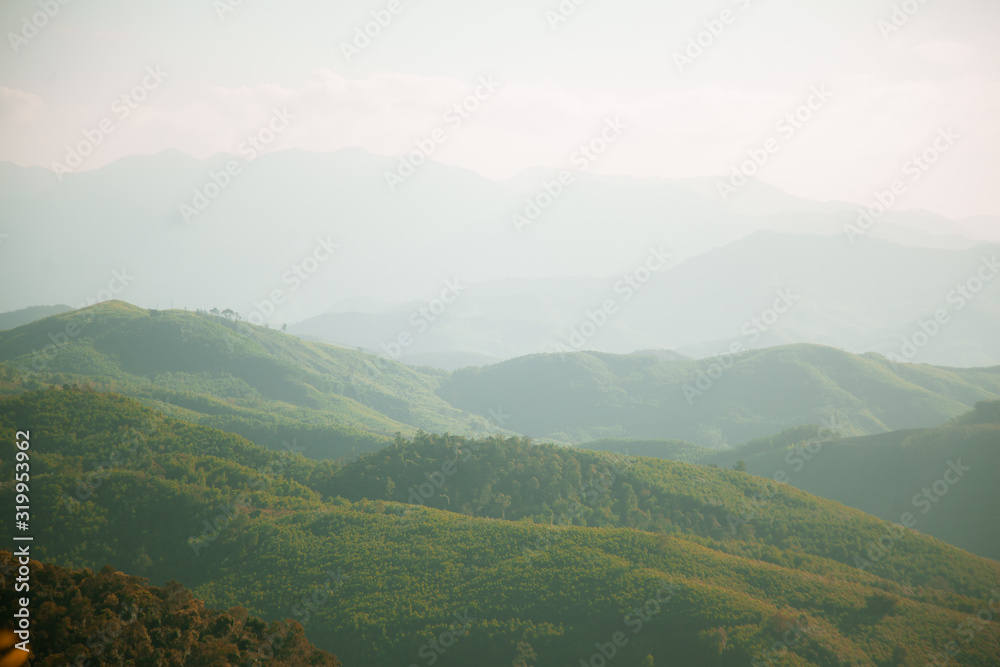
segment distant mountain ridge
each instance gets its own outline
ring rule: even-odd
[[[598,308],[613,291],[616,279],[578,278],[491,281],[471,284],[438,321],[414,339],[399,360],[409,355],[467,354],[506,359],[565,348],[624,354],[643,349],[669,349],[697,358],[726,353],[735,341],[744,349],[799,343],[830,345],[856,352],[875,352],[918,363],[967,367],[1000,365],[1000,337],[985,335],[1000,328],[1000,280],[993,275],[979,284],[978,271],[998,261],[1000,246],[990,244],[962,250],[907,248],[871,238],[853,246],[844,238],[761,231],[658,272],[635,298],[604,319]],[[382,345],[407,328],[409,315],[423,305],[419,302],[373,312],[330,312],[290,326],[291,333],[380,352]],[[770,311],[778,293],[789,295],[793,305],[777,315]],[[603,324],[591,336],[580,336],[594,312]],[[925,326],[933,326],[933,337],[923,340]],[[932,322],[936,315],[943,317],[943,327]],[[980,289],[974,295],[965,284]]]
[[[623,355],[580,353],[532,355],[480,368],[465,368],[450,372],[409,366],[357,350],[307,342],[277,331],[203,313],[146,310],[121,302],[111,302],[47,318],[0,334],[0,393],[14,393],[37,387],[81,383],[130,394],[152,405],[177,411],[191,421],[228,430],[275,449],[295,440],[315,458],[344,458],[383,448],[395,433],[413,434],[418,430],[475,436],[487,433],[518,433],[558,443],[577,443],[606,438],[675,439],[721,450],[795,426],[836,419],[846,435],[866,435],[901,429],[934,427],[971,409],[977,402],[1000,399],[1000,367],[964,369],[893,363],[877,355],[857,356],[834,348],[801,344],[742,352],[729,358],[693,360],[669,352]]]
[[[598,353],[533,355],[482,368],[462,369],[451,374],[442,384],[440,394],[453,404],[471,413],[486,414],[487,407],[504,406],[507,427],[538,439],[577,442],[606,438],[677,439],[712,448],[726,448],[797,425],[835,421],[844,434],[862,435],[907,428],[932,427],[970,410],[976,402],[1000,399],[1000,368],[958,369],[893,363],[877,355],[856,356],[830,347],[799,344],[744,352],[728,358],[672,361],[634,355],[621,356]]]
[[[764,199],[776,202],[760,216],[727,209],[718,198],[700,194],[681,182],[584,175],[528,230],[519,235],[509,218],[542,188],[542,182],[497,183],[465,170],[429,162],[394,194],[387,189],[383,174],[397,162],[359,149],[345,149],[330,154],[291,150],[267,154],[248,164],[194,217],[185,221],[179,210],[190,203],[234,157],[223,153],[201,161],[174,151],[127,158],[98,169],[67,175],[62,182],[44,169],[1,164],[0,213],[8,223],[0,281],[11,285],[28,267],[28,256],[15,247],[41,247],[56,235],[65,242],[33,260],[41,270],[16,293],[0,294],[0,308],[13,309],[41,303],[79,303],[106,287],[112,269],[126,268],[138,276],[120,297],[151,307],[232,308],[245,313],[280,284],[281,273],[308,254],[316,236],[331,234],[344,250],[273,316],[272,327],[320,315],[339,300],[368,296],[395,303],[429,298],[442,280],[459,278],[472,284],[515,277],[535,279],[553,276],[612,276],[630,268],[650,243],[667,245],[680,261],[763,231],[816,234],[844,240],[841,213],[851,218],[854,207],[820,203],[821,216],[797,209],[783,214],[788,197],[762,186]],[[963,246],[929,233],[954,234],[958,224],[924,212],[889,213],[868,234],[866,240],[886,236],[898,244],[959,249],[996,239],[990,219],[976,220]],[[410,251],[392,263],[383,262],[385,238]],[[117,238],[114,248],[95,241],[102,238]],[[366,275],[362,288],[348,277]],[[70,285],[58,279],[64,275],[75,276]],[[188,269],[181,275],[174,268],[181,263]]]
[[[12,329],[44,318],[48,316],[68,312],[74,309],[66,305],[56,305],[54,306],[35,306],[15,311],[4,313],[0,313],[0,331]]]

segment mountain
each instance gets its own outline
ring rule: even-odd
[[[163,666],[241,664],[263,659],[276,666],[316,665],[326,667],[340,667],[341,663],[333,656],[313,648],[305,638],[302,626],[294,621],[265,623],[238,606],[225,611],[209,609],[178,582],[169,582],[165,588],[149,586],[146,580],[104,567],[98,573],[87,569],[73,570],[31,560],[31,574],[31,622],[31,665],[38,667],[60,667],[67,664],[138,665],[154,664]],[[14,618],[16,601],[15,576],[19,564],[10,551],[0,550],[0,612],[5,620]],[[17,665],[16,650],[0,660],[3,665]],[[7,628],[0,630],[0,652],[8,647],[2,645]]]
[[[0,461],[9,461],[16,429],[30,428],[34,511],[46,518],[34,530],[33,549],[43,561],[61,566],[92,567],[99,561],[159,582],[175,577],[213,608],[240,606],[266,619],[295,617],[318,648],[335,650],[344,664],[416,664],[555,667],[617,658],[618,664],[669,664],[727,667],[780,659],[802,665],[919,665],[958,637],[961,664],[988,666],[1000,652],[1000,631],[994,623],[976,624],[976,613],[996,605],[1000,565],[830,501],[741,473],[666,461],[622,458],[496,437],[485,440],[419,435],[345,467],[266,450],[230,434],[172,419],[122,397],[77,389],[51,390],[0,399]],[[381,500],[376,492],[394,494],[388,475],[403,494],[407,484],[444,482],[432,502],[468,505],[469,515]],[[358,485],[371,487],[370,498],[353,502],[341,495],[359,492]],[[0,503],[12,504],[12,486],[0,486]],[[742,508],[751,500],[767,507],[750,515]],[[873,554],[875,543],[892,545]]]
[[[82,303],[121,286],[112,296],[151,307],[232,308],[246,316],[276,290],[283,290],[283,303],[260,309],[273,327],[326,313],[334,303],[367,298],[396,304],[433,299],[447,279],[470,284],[501,280],[580,276],[606,279],[634,268],[650,245],[663,245],[680,262],[763,231],[817,234],[842,247],[847,263],[830,261],[822,276],[838,270],[849,284],[854,281],[846,267],[864,263],[864,252],[847,242],[842,225],[857,218],[856,206],[817,204],[820,216],[787,202],[747,213],[728,209],[715,194],[694,193],[689,186],[659,179],[611,178],[580,174],[530,226],[518,229],[511,217],[525,212],[557,175],[541,171],[511,182],[495,182],[465,170],[429,161],[394,192],[387,186],[384,174],[397,168],[399,161],[353,148],[325,154],[294,150],[270,153],[250,162],[223,153],[200,161],[174,151],[126,158],[98,169],[66,175],[61,182],[43,169],[3,164],[0,215],[6,222],[0,282],[13,284],[29,270],[34,279],[0,295],[0,309],[16,309],[40,303]],[[965,245],[996,241],[994,217],[970,222],[966,227],[943,220],[927,223],[925,212],[891,212],[856,245],[876,240],[895,227],[920,231],[924,238],[894,238],[905,245],[926,244],[938,249],[955,247],[931,233],[965,234]],[[321,250],[317,238],[339,245],[337,251],[299,282],[287,273]],[[390,262],[385,261],[386,239],[408,251]],[[239,172],[228,178],[225,167],[235,159]],[[676,343],[659,341],[647,347],[676,347]],[[16,250],[46,247],[44,255]],[[761,268],[781,269],[759,257]],[[114,272],[131,277],[124,286]],[[658,329],[646,329],[645,335],[662,335]],[[796,266],[794,254],[782,257]],[[932,261],[925,267],[936,276]],[[817,270],[826,262],[811,262]]]
[[[621,356],[596,353],[534,355],[483,368],[467,368],[454,372],[441,384],[440,395],[462,410],[483,415],[502,406],[505,428],[536,438],[578,443],[603,438],[676,439],[711,448],[726,448],[794,426],[834,420],[845,434],[862,435],[909,428],[933,427],[970,409],[976,402],[1000,398],[1000,367],[985,369],[954,369],[912,364],[895,364],[877,355],[856,356],[833,348],[809,345],[795,345],[748,351],[716,359],[674,361],[633,355]]]
[[[804,425],[721,452],[678,441],[659,440],[645,441],[614,439],[584,443],[582,448],[742,469],[769,479],[778,479],[811,494],[836,501],[888,521],[899,522],[906,513],[913,517],[914,529],[984,557],[1000,560],[1000,540],[993,517],[978,510],[982,507],[991,507],[1000,503],[1000,493],[990,472],[1000,467],[1000,401],[979,402],[973,410],[936,428],[903,430],[863,437],[840,437],[827,426]]]
[[[810,493],[834,500],[889,521],[898,521],[907,511],[916,517],[916,529],[977,554],[1000,561],[1000,536],[991,517],[979,509],[1000,504],[1000,492],[991,472],[1000,469],[1000,401],[979,403],[975,410],[951,422],[935,428],[900,431],[864,437],[829,440],[820,435],[784,444],[778,439],[768,448],[761,443],[751,443],[745,452],[740,448],[711,459],[724,466],[743,458],[750,473],[771,477],[777,470],[788,470],[790,484]]]
[[[412,433],[419,429],[468,433],[489,429],[489,418],[476,418],[452,407],[434,393],[445,377],[441,372],[418,372],[400,364],[348,349],[306,342],[272,330],[205,313],[178,311],[147,311],[122,302],[108,302],[28,324],[0,334],[0,368],[6,381],[0,388],[8,392],[36,386],[87,383],[99,388],[123,392],[196,421],[239,433],[260,444],[279,450],[293,443],[314,458],[337,458],[381,448],[395,432]]]
[[[734,343],[745,349],[800,343],[829,345],[861,353],[871,351],[918,363],[969,367],[1000,365],[1000,339],[982,333],[1000,329],[1000,281],[996,281],[998,245],[958,249],[933,249],[902,246],[867,237],[852,244],[843,236],[757,232],[655,272],[640,289],[632,291],[622,277],[642,266],[640,255],[621,265],[616,277],[600,278],[509,279],[468,284],[458,299],[424,327],[399,359],[409,363],[409,355],[460,353],[507,359],[565,348],[625,354],[641,349],[670,349],[697,358],[727,353]],[[400,331],[410,331],[428,302],[415,302],[373,312],[329,312],[290,326],[296,335],[382,352]],[[608,298],[615,301],[611,314],[601,311]]]
[[[57,305],[55,306],[36,306],[5,313],[0,313],[0,331],[11,329],[42,319],[46,317],[71,311],[71,307],[64,305]]]
[[[892,363],[877,355],[856,356],[833,348],[799,345],[744,351],[730,358],[692,360],[671,352],[618,355],[587,353],[534,355],[480,368],[464,368],[450,373],[429,368],[414,368],[357,350],[316,343],[208,313],[145,310],[120,302],[110,302],[45,319],[0,334],[0,393],[52,385],[84,384],[128,394],[186,419],[239,434],[268,447],[281,450],[293,441],[313,458],[344,458],[384,447],[395,433],[413,434],[418,431],[472,435],[494,432],[519,433],[559,443],[578,443],[601,438],[677,439],[712,448],[727,448],[795,426],[836,419],[845,435],[865,435],[910,428],[933,427],[966,411],[979,401],[1000,398],[1000,368],[958,369]]]

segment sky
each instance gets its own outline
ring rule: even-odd
[[[927,152],[915,187],[908,187],[899,207],[931,210],[955,218],[1000,214],[1000,95],[1000,4],[993,0],[916,1],[854,0],[832,3],[756,0],[668,3],[639,0],[512,0],[502,3],[471,3],[452,0],[382,0],[350,3],[244,0],[177,0],[167,3],[102,0],[7,0],[0,11],[0,161],[54,168],[85,135],[102,139],[80,168],[98,168],[126,156],[175,149],[199,158],[236,151],[249,136],[261,135],[277,111],[291,119],[265,150],[296,148],[323,152],[358,146],[381,155],[404,155],[437,132],[432,159],[501,180],[535,167],[571,168],[574,155],[611,121],[623,129],[615,142],[587,165],[592,173],[673,179],[726,176],[755,154],[754,176],[791,194],[814,200],[870,203]],[[381,16],[382,23],[368,43],[353,40]],[[457,117],[448,111],[464,101],[475,109]],[[783,118],[798,111],[794,125]]]

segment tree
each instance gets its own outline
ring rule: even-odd
[[[743,472],[747,472],[747,466],[745,460],[738,460],[733,467],[733,470]]]
[[[534,661],[537,660],[537,655],[529,643],[522,641],[517,643],[515,659],[511,667],[534,667]]]

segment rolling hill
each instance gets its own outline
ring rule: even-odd
[[[844,434],[863,435],[901,429],[935,426],[970,409],[976,402],[1000,398],[1000,367],[984,369],[958,369],[908,364],[895,365],[879,355],[856,356],[833,348],[809,345],[795,345],[743,352],[733,356],[700,360],[665,360],[639,355],[620,356],[597,353],[534,355],[482,368],[467,368],[454,372],[441,384],[440,394],[455,406],[478,415],[502,405],[506,427],[537,439],[579,443],[603,438],[676,439],[711,448],[726,448],[794,426],[835,420]]]
[[[994,517],[980,509],[1000,504],[1000,491],[991,472],[1000,469],[1000,401],[981,402],[971,411],[936,428],[904,430],[869,436],[842,438],[827,428],[817,425],[800,426],[721,452],[678,441],[609,439],[582,444],[582,448],[742,469],[765,478],[777,478],[804,491],[848,505],[888,521],[898,522],[909,512],[915,529],[984,557],[1000,560],[1000,533],[996,532]]]
[[[317,647],[334,650],[345,664],[477,664],[494,667],[520,663],[555,667],[616,655],[618,664],[732,666],[771,659],[797,665],[921,665],[957,641],[956,664],[987,666],[1000,654],[1000,627],[975,621],[977,612],[999,605],[1000,565],[829,501],[742,473],[649,459],[623,461],[606,455],[495,437],[477,441],[447,436],[418,436],[344,466],[265,450],[229,433],[172,419],[122,397],[77,389],[49,390],[0,399],[1,460],[7,461],[15,429],[31,429],[34,510],[40,518],[34,548],[45,562],[71,567],[111,566],[161,582],[174,577],[213,607],[243,606],[266,619],[296,617]],[[353,503],[343,494],[406,494],[408,484],[442,481],[441,493],[470,514],[368,498]],[[752,499],[766,498],[767,510],[747,516],[741,508]],[[497,488],[474,499],[467,490],[491,479]],[[12,485],[2,482],[0,502],[9,502]],[[872,543],[888,542],[879,554],[871,554]]]
[[[480,368],[465,368],[450,372],[411,367],[356,350],[305,341],[276,331],[204,313],[144,310],[121,302],[110,302],[47,318],[0,334],[0,391],[10,393],[43,386],[90,383],[100,389],[125,393],[184,418],[233,432],[277,450],[294,441],[313,458],[344,458],[384,447],[395,433],[431,432],[477,435],[493,432],[517,433],[556,443],[579,443],[602,438],[674,439],[721,450],[792,427],[835,419],[842,435],[867,435],[902,429],[933,427],[966,411],[980,401],[1000,398],[1000,368],[962,369],[892,363],[877,355],[857,356],[832,348],[802,344],[743,352],[730,357],[693,360],[668,352],[617,355],[590,353],[535,355]]]
[[[5,377],[4,391],[17,391],[29,386],[89,383],[101,389],[123,392],[191,419],[241,434],[276,450],[293,441],[313,458],[337,458],[379,448],[396,432],[413,433],[419,429],[465,433],[488,430],[489,421],[460,412],[434,393],[446,374],[416,371],[385,359],[343,348],[305,342],[279,332],[208,314],[179,311],[147,311],[122,302],[108,302],[52,317],[0,333],[0,367]]]

